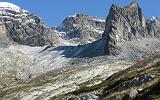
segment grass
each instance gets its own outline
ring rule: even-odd
[[[77,96],[84,93],[84,94],[87,93],[98,90],[102,92],[103,96],[108,99],[114,99],[116,100],[121,99],[129,93],[130,89],[126,87],[121,90],[119,90],[119,86],[123,86],[125,84],[130,84],[132,80],[143,75],[155,73],[160,75],[160,61],[157,61],[154,65],[146,67],[148,63],[150,63],[154,61],[155,59],[160,58],[160,54],[155,54],[157,55],[150,56],[150,57],[138,62],[138,63],[125,70],[119,72],[115,74],[114,74],[102,82],[96,85],[90,86],[88,85],[94,84],[95,81],[97,81],[101,80],[99,75],[93,78],[93,79],[78,85],[79,87],[80,88],[72,92],[68,93],[64,95],[60,95],[56,97],[51,98],[51,100],[60,100],[66,96],[71,96],[71,99],[69,100],[77,100]],[[56,81],[58,81],[59,76],[58,76],[59,74],[64,75],[63,79],[64,78],[68,77],[72,71],[70,73],[66,73],[69,71],[65,71],[61,72],[57,71],[59,73],[54,73],[54,71],[52,71],[35,78],[29,82],[25,84],[26,83],[20,83],[19,85],[13,88],[10,88],[4,91],[1,91],[0,89],[0,98],[3,98],[3,96],[11,94],[17,92],[29,90],[31,87],[35,87],[42,86],[48,83],[52,83]],[[159,78],[155,78],[155,80],[147,83],[148,84],[142,84],[136,88],[140,88],[139,87],[144,89],[143,93],[140,94],[136,97],[138,98],[142,98],[149,94],[152,97],[158,98],[160,96],[155,95],[153,91],[155,91],[156,86],[157,87],[159,88],[159,84],[158,86],[159,83],[160,85]],[[20,84],[22,84],[22,86],[21,87]]]
[[[154,74],[160,75],[160,60],[153,64],[155,65],[148,66],[149,63],[151,63],[157,59],[159,59],[160,58],[160,54],[158,53],[157,53],[145,59],[140,61],[134,65],[127,69],[119,72],[115,74],[114,74],[105,80],[101,83],[93,86],[87,87],[86,85],[82,85],[82,87],[80,87],[80,89],[74,91],[68,94],[77,95],[79,95],[85,93],[87,93],[98,90],[101,90],[105,98],[106,96],[107,100],[113,98],[111,99],[119,100],[126,96],[129,93],[130,89],[128,88],[120,90],[119,90],[117,86],[123,86],[125,84],[130,84],[132,80],[136,78],[136,77],[140,77],[147,74]],[[148,81],[150,82],[144,83],[138,86],[136,86],[137,88],[140,87],[145,89],[146,91],[148,87],[149,89],[149,91],[154,87],[156,86],[156,82]],[[115,88],[116,86],[117,88],[117,90],[111,92],[112,95],[108,94],[109,91]],[[149,92],[143,92],[145,94]],[[157,80],[156,77],[155,80]],[[84,83],[87,84],[89,83]],[[146,85],[147,83],[147,87]],[[157,97],[159,97],[158,95]],[[158,80],[159,82],[159,79]]]

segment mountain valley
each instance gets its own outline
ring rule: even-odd
[[[119,7],[113,4],[110,9],[108,16],[104,19],[83,14],[78,13],[74,15],[66,17],[61,25],[53,27],[47,27],[41,18],[13,4],[6,2],[0,2],[0,100],[150,100],[154,99],[156,100],[160,99],[160,62],[160,19],[157,17],[151,17],[150,19],[146,19],[143,14],[142,10],[136,2],[133,2],[127,6],[123,7]]]

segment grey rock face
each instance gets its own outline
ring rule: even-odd
[[[4,8],[0,8],[0,19],[2,30],[1,28],[0,32],[6,34],[7,36],[1,38],[5,39],[6,43],[4,44],[9,45],[10,43],[11,42],[15,44],[16,43],[23,45],[36,46],[43,46],[52,42],[51,36],[55,34],[54,33],[51,29],[45,27],[44,23],[43,22],[39,17],[35,16],[32,14],[28,12],[21,9],[18,11],[17,11],[10,9]],[[7,42],[8,39],[10,42]],[[0,41],[3,42],[5,41]],[[5,43],[0,43],[3,44]]]
[[[115,55],[119,54],[122,45],[128,41],[140,41],[144,38],[155,38],[159,37],[159,28],[160,23],[159,19],[155,17],[147,21],[144,17],[141,9],[136,2],[134,2],[130,4],[130,5],[123,8],[117,7],[116,5],[112,5],[108,16],[106,20],[106,26],[105,31],[103,35],[104,38],[106,38],[106,50],[107,54],[111,54]]]
[[[5,32],[2,30],[0,30],[5,36],[1,35],[3,41],[0,42],[1,45],[2,43],[4,48],[5,47],[12,44],[16,44],[34,46],[42,46],[50,44],[57,44],[61,42],[63,45],[63,40],[71,40],[76,44],[85,44],[96,41],[97,40],[101,37],[104,31],[105,27],[105,21],[101,19],[96,17],[92,17],[87,15],[81,14],[77,14],[73,16],[68,17],[63,21],[62,25],[58,27],[55,29],[47,28],[42,20],[38,17],[28,12],[23,10],[24,9],[16,10],[5,8],[0,8],[0,19],[1,25],[5,31]]]
[[[0,23],[0,47],[6,47],[11,44],[11,42],[8,37],[6,33],[7,33],[6,27],[5,27],[4,23]]]
[[[106,26],[104,34],[104,36],[107,40],[107,45],[108,45],[106,49],[108,49],[107,52],[112,54],[116,54],[117,53],[116,48],[118,48],[127,41],[138,40],[142,38],[142,37],[146,37],[146,21],[144,17],[141,9],[138,5],[138,4],[134,2],[129,5],[129,6],[122,8],[115,6],[117,5],[112,5],[112,6],[110,10],[109,14],[106,20]]]
[[[96,41],[97,40],[101,37],[104,31],[105,27],[105,20],[99,18],[86,15],[82,14],[75,14],[75,15],[67,17],[62,23],[63,24],[56,28],[60,31],[66,32],[65,36],[64,37],[68,39],[76,39],[77,42],[80,42],[80,44],[85,44]]]
[[[147,26],[148,32],[151,37],[154,37],[159,38],[160,36],[160,19],[156,17],[151,17],[151,18],[147,20],[147,24],[149,24]]]

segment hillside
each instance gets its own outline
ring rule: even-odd
[[[5,2],[0,2],[0,100],[73,100],[124,100],[137,99],[142,100],[159,99],[159,80],[160,68],[159,70],[160,50],[160,19],[157,17],[151,17],[149,20],[144,17],[143,12],[139,5],[135,2],[133,2],[127,6],[123,7],[120,7],[114,4],[111,7],[108,15],[105,20],[97,17],[79,13],[66,17],[60,26],[46,27],[46,26],[41,18],[11,3]]]

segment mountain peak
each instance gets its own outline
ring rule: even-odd
[[[39,17],[34,15],[14,4],[7,2],[0,2],[0,22],[2,22],[2,24],[0,28],[0,33],[2,33],[5,35],[1,37],[0,36],[0,40],[4,39],[2,40],[4,41],[0,41],[0,44],[4,44],[6,45],[2,47],[5,47],[9,46],[12,44],[17,44],[33,46],[43,46],[51,43],[47,36],[47,38],[46,39],[46,34],[50,34],[54,33],[52,32],[47,28],[45,26],[43,22]]]
[[[153,16],[149,19],[152,21],[160,20],[159,19],[159,18],[155,16]]]
[[[104,34],[107,34],[102,36],[104,36],[105,37],[106,35],[109,47],[106,47],[109,49],[110,47],[110,51],[116,53],[114,52],[115,48],[122,45],[123,44],[127,41],[137,40],[141,37],[145,37],[144,34],[146,32],[145,27],[146,29],[146,21],[144,17],[141,9],[135,1],[133,2],[127,6],[122,8],[117,6],[113,4],[111,7],[109,14],[106,20],[106,28]],[[107,52],[109,51],[108,49]]]
[[[134,1],[128,5],[124,7],[120,7],[115,4],[112,4],[111,7],[110,11],[111,9],[118,10],[119,9],[120,10],[124,9],[128,8],[126,9],[131,9],[140,8],[137,2],[135,1]],[[120,9],[120,8],[121,8],[122,9]]]
[[[7,2],[0,2],[0,8],[3,9],[7,9],[11,10],[20,11],[21,8],[18,6],[14,4]]]
[[[139,7],[137,2],[135,1],[134,1],[130,3],[129,7]]]
[[[105,20],[97,17],[95,16],[90,16],[86,14],[78,13],[75,14],[65,18],[61,25],[56,28],[57,30],[62,32],[67,33],[64,37],[66,39],[70,39],[68,40],[72,41],[77,44],[77,43],[80,44],[85,44],[93,42],[99,39],[102,35],[104,31],[105,27]]]

